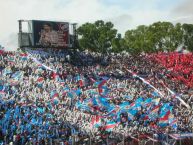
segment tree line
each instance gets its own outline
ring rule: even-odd
[[[174,24],[170,22],[156,22],[148,26],[144,25],[139,26],[135,29],[127,30],[123,38],[122,36],[114,26],[112,22],[104,22],[103,20],[99,20],[93,23],[86,23],[79,27],[77,31],[79,38],[78,40],[79,48],[83,50],[87,49],[92,51],[105,53],[109,52],[117,52],[126,51],[132,54],[138,54],[143,52],[148,53],[156,52],[161,51],[166,51],[168,52],[176,50],[180,45],[186,47],[189,51],[193,51],[193,24],[182,24],[180,23]]]

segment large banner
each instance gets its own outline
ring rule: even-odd
[[[170,134],[170,138],[171,137],[177,140],[188,138],[191,137],[189,138],[193,137],[193,133],[184,133],[180,134]]]
[[[34,20],[32,21],[33,29],[33,34],[34,46],[37,47],[66,47],[68,46],[69,24],[70,23],[64,22],[58,22],[44,21],[40,21]]]

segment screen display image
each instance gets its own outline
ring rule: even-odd
[[[37,47],[67,47],[68,45],[69,26],[69,23],[65,22],[60,22],[42,21],[36,21],[34,20],[32,21],[33,27],[34,45]]]

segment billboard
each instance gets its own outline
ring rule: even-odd
[[[32,28],[33,46],[36,47],[47,47],[58,48],[62,47],[63,48],[68,47],[69,43],[69,23],[65,22],[60,22],[44,21],[32,20]]]

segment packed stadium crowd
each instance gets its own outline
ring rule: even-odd
[[[94,144],[118,144],[125,138],[125,145],[138,140],[140,135],[147,139],[153,139],[164,142],[170,133],[191,133],[193,129],[193,63],[192,54],[177,54],[175,53],[132,56],[127,53],[122,53],[116,54],[110,53],[104,56],[99,53],[64,50],[25,49],[12,52],[1,51],[0,57],[0,143],[7,144],[11,143],[20,145],[25,144],[52,144],[53,140],[60,142],[67,145],[75,142],[78,144],[89,144],[90,141]]]

